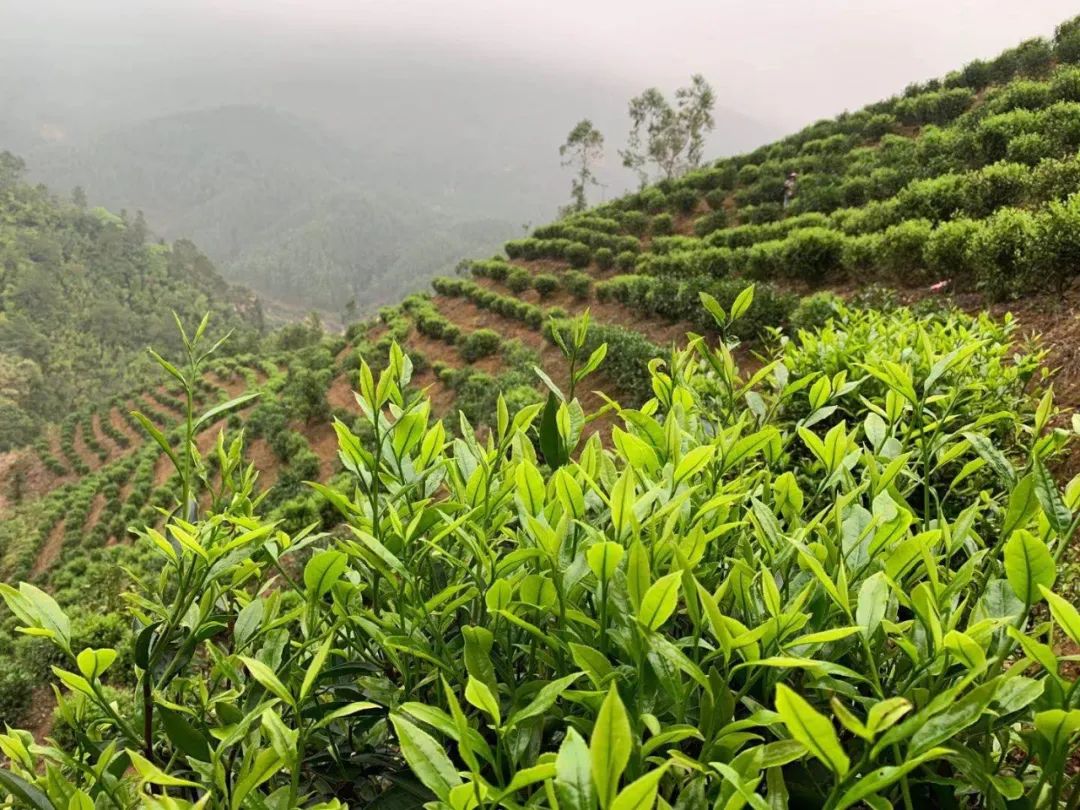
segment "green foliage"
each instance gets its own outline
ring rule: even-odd
[[[592,255],[588,245],[577,243],[573,243],[568,245],[564,252],[564,257],[569,263],[571,267],[578,268],[586,267],[591,260]]]
[[[590,297],[592,286],[592,277],[586,273],[571,270],[564,273],[561,277],[560,281],[562,285],[571,295],[580,300],[586,300]]]
[[[625,251],[618,254],[616,258],[616,266],[621,270],[633,270],[636,266],[639,257],[635,252]]]
[[[650,225],[650,229],[653,236],[664,236],[672,234],[674,231],[673,217],[667,213],[661,213],[652,217]]]
[[[784,246],[780,259],[783,265],[781,274],[814,281],[821,281],[840,267],[843,247],[843,237],[836,232],[825,228],[807,228],[794,231],[785,239]]]
[[[973,235],[970,245],[970,261],[976,273],[978,286],[995,298],[1005,298],[1023,289],[1038,285],[1038,280],[1030,274],[1032,252],[1036,231],[1036,219],[1030,212],[1019,209],[1002,209],[989,218]]]
[[[33,441],[43,424],[123,390],[130,390],[149,379],[151,366],[145,362],[144,348],[149,342],[171,351],[178,348],[171,310],[190,321],[213,309],[216,337],[232,329],[242,330],[231,343],[234,351],[251,344],[258,313],[241,292],[230,288],[192,244],[182,240],[170,247],[151,242],[142,219],[128,220],[101,210],[88,211],[55,198],[43,187],[22,182],[18,160],[3,152],[9,169],[0,185],[0,423],[0,452]]]
[[[506,276],[505,281],[506,287],[515,293],[519,293],[527,289],[532,286],[532,274],[524,268],[518,267],[513,267]]]
[[[825,326],[828,321],[839,313],[842,301],[839,297],[832,293],[826,291],[812,294],[801,299],[790,315],[790,325],[793,333],[797,333],[801,330],[815,331]]]
[[[553,382],[548,402],[511,410],[497,395],[482,439],[467,423],[453,441],[423,396],[408,392],[412,365],[395,345],[378,377],[365,363],[359,375],[361,433],[336,423],[345,476],[319,491],[346,523],[342,533],[286,532],[259,516],[237,442],[218,447],[224,490],[205,518],[141,532],[144,553],[156,555],[161,574],[136,581],[127,609],[137,628],[133,646],[118,650],[113,627],[80,632],[50,595],[29,585],[0,588],[9,609],[47,645],[62,697],[57,743],[31,747],[25,732],[6,731],[4,787],[45,807],[68,806],[71,794],[124,807],[186,803],[327,807],[384,802],[554,807],[724,806],[735,797],[755,806],[933,805],[942,801],[1066,806],[1076,798],[1065,764],[1077,737],[1075,677],[1050,645],[1056,633],[1080,642],[1080,614],[1056,591],[1057,561],[1077,530],[1080,480],[1061,491],[1045,471],[1070,438],[1050,425],[1054,402],[1026,394],[1040,358],[1011,343],[1012,324],[952,313],[862,312],[838,305],[830,326],[790,340],[744,376],[729,345],[699,341],[646,362],[639,409],[612,406],[618,421],[606,443],[583,432],[592,415]],[[596,362],[613,383],[639,335],[580,322],[550,329],[572,358],[607,340]],[[745,291],[721,309],[725,323],[744,317],[751,298]]]
[[[493,330],[484,328],[476,330],[468,334],[459,344],[459,352],[463,360],[467,362],[474,362],[479,359],[495,354],[500,348],[502,340],[499,334]]]
[[[532,280],[532,285],[539,295],[541,299],[547,298],[558,289],[560,282],[559,277],[550,273],[541,273],[534,276]]]
[[[608,270],[615,264],[615,256],[613,252],[610,248],[600,248],[594,252],[593,258],[599,270]]]

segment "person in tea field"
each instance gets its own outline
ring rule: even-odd
[[[783,208],[787,209],[795,195],[797,190],[797,172],[792,171],[788,175],[783,184]]]

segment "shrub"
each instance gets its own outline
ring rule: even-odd
[[[926,92],[900,101],[896,106],[896,115],[904,122],[910,124],[944,124],[950,122],[964,112],[970,104],[974,95],[970,88],[954,88],[933,92]]]
[[[718,207],[696,219],[694,223],[694,232],[698,237],[703,237],[727,227],[728,221],[727,213],[722,207]]]
[[[674,224],[672,216],[667,213],[662,213],[654,216],[651,221],[651,233],[655,236],[665,236],[674,233]]]
[[[640,236],[644,234],[648,228],[649,220],[643,211],[631,210],[623,212],[620,216],[620,221],[621,225],[627,232],[636,236]]]
[[[971,217],[982,218],[988,216],[999,208],[1009,205],[1016,205],[1026,199],[1032,187],[1032,176],[1029,167],[1020,164],[1002,162],[984,168],[971,175],[965,187],[965,210]]]
[[[676,190],[669,195],[669,200],[674,211],[683,214],[690,214],[696,209],[699,197],[697,193],[689,188],[681,188]],[[654,221],[654,231],[655,229],[655,219]]]
[[[467,362],[474,362],[479,359],[489,356],[497,352],[501,344],[501,339],[498,333],[490,329],[482,328],[469,333],[459,344],[459,352],[463,360]]]
[[[654,186],[647,188],[640,192],[639,197],[641,205],[647,214],[659,214],[665,211],[668,207],[668,203],[666,195],[658,188]]]
[[[515,293],[520,293],[529,288],[532,284],[532,276],[526,269],[519,267],[514,267],[509,272],[505,280],[506,287]]]
[[[592,283],[592,278],[586,273],[578,271],[567,271],[562,276],[561,282],[564,288],[577,299],[587,299],[590,295]]]
[[[1061,293],[1080,272],[1080,193],[1065,202],[1053,201],[1037,218],[1032,250],[1033,284]]]
[[[841,266],[844,238],[840,233],[826,228],[816,227],[797,230],[788,235],[783,242],[780,259],[783,265],[783,272],[787,275],[811,281],[819,281]]]
[[[618,254],[616,258],[616,265],[619,270],[627,271],[635,269],[638,259],[638,254],[630,251],[623,251]]]
[[[876,263],[881,270],[892,276],[894,280],[902,283],[916,281],[920,283],[926,279],[923,270],[923,251],[932,230],[931,222],[925,220],[909,220],[884,230],[877,245],[877,259]]]
[[[1080,19],[1075,17],[1056,26],[1054,38],[1054,54],[1062,63],[1080,63]]]
[[[1013,163],[1033,166],[1043,159],[1050,156],[1052,152],[1052,146],[1049,140],[1041,133],[1022,133],[1010,139],[1006,148],[1006,159]]]
[[[975,233],[980,227],[979,223],[966,218],[958,218],[941,224],[930,233],[926,241],[923,253],[923,260],[929,272],[938,279],[951,279],[956,286],[966,286],[974,281],[972,276],[973,270],[970,259],[970,245]]]
[[[537,291],[541,299],[548,298],[559,286],[559,278],[553,274],[547,273],[541,273],[533,277],[533,286]]]
[[[1080,157],[1072,157],[1060,160],[1044,160],[1038,164],[1033,173],[1033,197],[1042,200],[1064,200],[1080,189]]]
[[[573,268],[582,268],[588,265],[592,257],[591,251],[587,245],[579,243],[573,243],[567,247],[564,253],[564,257]]]
[[[1002,299],[1030,285],[1032,250],[1036,236],[1035,217],[1023,209],[1006,208],[1000,210],[983,222],[973,236],[971,243],[971,261],[979,287],[995,298]]]
[[[37,683],[28,673],[8,666],[0,675],[0,723],[14,727],[22,720],[25,713],[30,706],[33,689]]]
[[[593,258],[598,269],[603,270],[608,270],[615,264],[615,256],[613,251],[609,248],[598,248],[594,253]]]
[[[790,316],[790,326],[793,333],[802,330],[817,330],[825,326],[829,319],[837,315],[843,302],[837,295],[827,291],[823,291],[802,298],[792,312]]]
[[[723,210],[728,194],[727,190],[719,189],[715,189],[705,194],[705,200],[710,210],[714,211]]]
[[[504,280],[513,267],[507,262],[497,259],[482,261],[474,261],[470,263],[471,272],[476,275],[490,278],[497,281]]]

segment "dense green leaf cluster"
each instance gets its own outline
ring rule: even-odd
[[[1011,343],[1011,325],[949,313],[923,317],[838,308],[825,329],[798,334],[747,376],[738,369],[730,347],[697,339],[647,369],[652,397],[635,409],[611,405],[618,420],[606,443],[582,431],[592,417],[553,383],[550,401],[512,410],[499,397],[493,426],[479,437],[465,421],[453,440],[421,395],[409,393],[411,363],[394,345],[382,374],[360,367],[361,434],[335,423],[347,481],[315,488],[345,520],[344,533],[290,535],[260,517],[238,441],[215,450],[222,489],[205,518],[142,533],[162,572],[137,584],[129,609],[138,629],[133,647],[112,647],[113,628],[76,628],[49,595],[28,585],[0,589],[19,622],[51,644],[69,738],[63,747],[31,745],[22,731],[0,735],[10,765],[0,780],[21,802],[46,809],[80,802],[181,807],[197,804],[331,807],[380,802],[455,808],[721,806],[936,806],[972,799],[992,807],[1023,798],[1030,806],[1065,807],[1076,795],[1064,765],[1080,733],[1079,691],[1054,646],[1064,636],[1080,642],[1080,614],[1054,590],[1057,563],[1077,530],[1080,481],[1061,492],[1046,469],[1071,436],[1052,423],[1053,397],[1025,393],[1041,358]],[[167,448],[191,497],[211,482],[198,449],[184,440]],[[749,311],[752,292],[725,306],[706,298],[708,310],[725,325]],[[557,341],[575,359],[593,326],[565,324]],[[582,366],[583,374],[620,353],[614,343]],[[109,688],[135,680],[125,697]]]
[[[216,313],[217,330],[241,329],[232,345],[241,349],[255,333],[258,316],[255,303],[226,285],[209,262],[190,242],[181,241],[171,246],[151,243],[142,218],[124,219],[101,209],[88,210],[52,196],[44,187],[29,185],[21,179],[22,163],[7,153],[0,153],[0,423],[0,451],[30,442],[45,421],[57,420],[77,408],[139,385],[148,377],[145,348],[150,342],[166,350],[178,348],[172,311],[192,320],[209,310]]]

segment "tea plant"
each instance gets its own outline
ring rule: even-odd
[[[1080,521],[1080,480],[1060,492],[1046,468],[1070,435],[1051,426],[1052,396],[1022,407],[1031,358],[991,322],[948,313],[934,330],[907,316],[849,313],[827,333],[810,333],[745,376],[726,345],[699,339],[650,364],[651,397],[638,410],[609,405],[620,420],[607,443],[581,432],[590,415],[553,381],[553,399],[512,411],[499,399],[493,426],[481,439],[465,421],[453,441],[422,395],[408,391],[412,363],[395,345],[381,374],[360,368],[361,435],[335,422],[348,486],[313,485],[346,523],[335,536],[286,532],[261,519],[237,440],[216,447],[220,477],[205,518],[174,516],[166,530],[140,533],[163,567],[157,578],[136,578],[127,609],[138,625],[133,699],[118,700],[108,686],[115,649],[73,647],[69,621],[50,596],[28,585],[0,589],[21,624],[59,650],[60,712],[75,734],[63,745],[33,745],[25,731],[0,735],[9,766],[0,783],[28,806],[338,806],[341,801],[460,808],[509,807],[609,808],[954,805],[1066,807],[1077,800],[1077,783],[1064,767],[1080,733],[1080,691],[1058,650],[1063,637],[1080,643],[1080,613],[1054,590],[1056,569]],[[196,447],[164,447],[177,462],[182,503],[213,482]],[[836,359],[836,372],[800,371],[823,343]],[[585,334],[568,334],[567,352],[585,351]],[[867,338],[887,329],[893,349]]]

